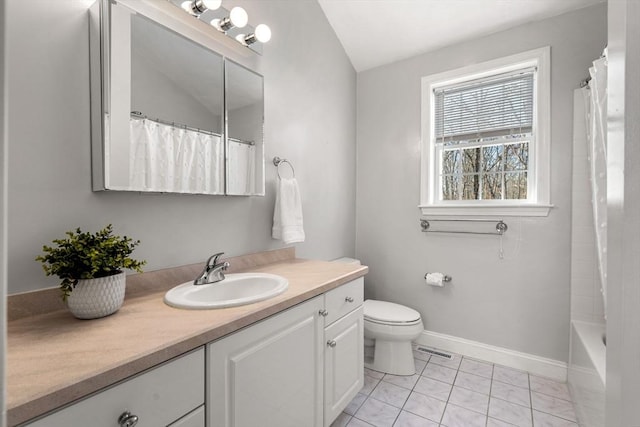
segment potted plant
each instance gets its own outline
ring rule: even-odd
[[[61,296],[74,316],[83,319],[90,319],[102,317],[115,313],[123,304],[125,289],[125,277],[124,268],[141,272],[141,267],[147,262],[136,260],[130,257],[134,249],[140,242],[127,237],[113,236],[113,228],[111,224],[96,233],[82,232],[80,228],[65,233],[67,238],[52,240],[57,247],[43,246],[44,255],[37,256],[36,260],[42,262],[46,276],[55,275],[63,280],[60,284]]]

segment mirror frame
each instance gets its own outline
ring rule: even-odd
[[[146,1],[134,0],[97,0],[89,9],[89,28],[91,105],[91,141],[92,187],[93,191],[118,191],[154,193],[135,189],[115,188],[109,185],[110,173],[106,160],[107,155],[106,150],[109,144],[106,117],[111,110],[112,78],[111,40],[110,27],[112,15],[111,10],[112,3],[126,7],[133,13],[138,14],[219,55],[223,61],[223,86],[225,90],[222,128],[223,132],[224,162],[224,193],[193,193],[165,192],[172,194],[188,194],[246,196],[265,196],[264,125],[264,76],[230,59],[219,52],[216,48],[224,48],[219,40],[197,27],[186,22],[185,17],[173,17],[175,5],[167,1],[168,9],[163,5],[150,5]],[[256,169],[256,178],[255,191],[249,194],[230,194],[226,191],[229,171],[228,144],[228,125],[226,67],[227,62],[231,62],[262,78],[262,140],[256,143],[261,148],[254,161],[261,166]],[[186,19],[194,19],[188,15]]]

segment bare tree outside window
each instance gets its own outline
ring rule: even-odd
[[[527,172],[529,157],[529,142],[508,143],[510,138],[494,138],[493,144],[466,148],[457,148],[460,144],[452,144],[442,151],[442,200],[518,200],[527,198]],[[466,141],[469,145],[487,141]],[[520,138],[531,135],[516,135]],[[506,141],[502,143],[495,143],[499,140]]]

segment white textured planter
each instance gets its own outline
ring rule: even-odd
[[[93,319],[107,316],[116,312],[122,305],[124,300],[126,277],[124,272],[115,275],[92,279],[85,279],[79,280],[76,286],[67,298],[67,304],[69,309],[74,316],[80,319]]]

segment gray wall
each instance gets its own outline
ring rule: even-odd
[[[202,102],[191,94],[160,70],[157,65],[150,62],[143,58],[133,57],[132,64],[131,83],[132,87],[131,106],[131,111],[139,111],[151,118],[157,118],[221,134],[223,125],[222,121],[223,99],[224,94],[216,90],[217,102]],[[222,83],[222,62],[220,59],[219,72],[219,78]],[[162,90],[157,89],[160,86]]]
[[[58,279],[45,277],[34,257],[40,253],[42,245],[78,226],[91,231],[113,222],[116,232],[143,240],[135,255],[148,261],[147,270],[199,262],[218,250],[235,255],[281,247],[283,243],[271,239],[276,170],[271,163],[266,164],[267,197],[237,197],[141,194],[133,193],[91,192],[90,159],[88,33],[87,9],[92,0],[38,0],[27,9],[20,0],[8,0],[7,6],[9,114],[8,121],[9,142],[8,283],[10,294],[58,285]],[[291,160],[295,167],[302,195],[306,242],[296,246],[299,257],[326,259],[355,254],[355,106],[356,74],[317,3],[307,2],[246,0],[239,2],[248,11],[251,23],[265,22],[272,28],[273,36],[261,57],[242,50],[229,53],[231,59],[252,67],[265,76],[265,121],[266,161],[277,155]]]
[[[358,74],[357,171],[357,232],[356,256],[371,268],[365,282],[366,296],[406,304],[419,310],[428,330],[563,361],[568,359],[570,268],[572,117],[573,91],[586,75],[590,62],[599,56],[606,43],[606,6],[600,5],[543,21],[529,24]],[[419,225],[420,127],[421,77],[517,53],[547,45],[551,45],[551,140],[552,202],[555,206],[546,218],[504,218],[510,227],[504,238],[504,260],[498,258],[499,238],[495,236],[453,235],[421,233]],[[423,279],[425,272],[440,271],[453,277],[453,282],[444,289],[427,287]]]

